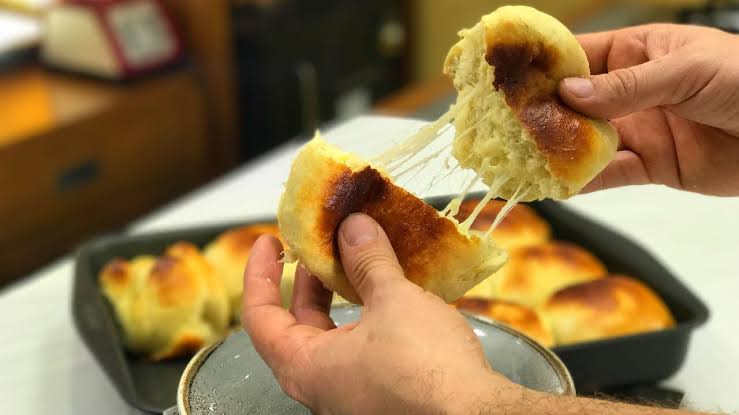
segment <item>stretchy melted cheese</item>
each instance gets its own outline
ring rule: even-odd
[[[563,199],[575,194],[605,166],[615,153],[617,140],[615,130],[606,121],[589,119],[565,107],[556,96],[557,83],[565,77],[589,75],[588,62],[582,49],[572,34],[554,18],[528,7],[507,5],[486,16],[475,27],[460,31],[461,40],[450,49],[443,71],[451,76],[459,93],[457,101],[444,115],[373,158],[371,164],[328,145],[318,137],[305,146],[294,162],[279,209],[280,228],[289,245],[285,260],[299,259],[331,289],[353,302],[360,301],[343,273],[335,244],[335,232],[342,219],[354,212],[364,212],[376,219],[387,232],[407,277],[412,281],[447,300],[453,300],[500,267],[505,257],[490,239],[491,233],[518,201],[548,198]],[[400,177],[441,155],[444,149],[415,161],[414,157],[436,140],[450,123],[456,128],[451,152],[461,167],[474,170],[476,175],[440,213],[393,183],[391,177]],[[481,179],[490,189],[461,225],[454,218],[466,194]],[[478,233],[469,229],[487,203],[496,197],[508,200],[488,230]]]

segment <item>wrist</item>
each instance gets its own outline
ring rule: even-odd
[[[447,399],[443,407],[446,410],[442,413],[452,415],[488,415],[503,413],[513,415],[532,415],[532,407],[531,402],[535,400],[537,392],[531,390],[510,381],[499,374],[489,372],[485,375],[475,380],[457,385],[458,390],[450,395],[451,399]]]

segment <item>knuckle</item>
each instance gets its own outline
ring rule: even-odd
[[[635,71],[631,68],[627,68],[613,71],[607,79],[609,80],[609,88],[613,95],[623,100],[632,101],[638,96],[638,88],[639,86],[638,77]]]
[[[349,271],[350,277],[353,281],[356,288],[361,290],[368,285],[373,278],[382,275],[403,273],[396,261],[391,258],[386,254],[375,250],[366,250],[358,253],[355,258]]]

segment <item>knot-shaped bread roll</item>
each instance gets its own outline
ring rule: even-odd
[[[104,266],[99,278],[103,292],[113,306],[124,335],[124,343],[129,350],[146,355],[153,361],[188,355],[213,342],[225,334],[230,318],[230,310],[224,285],[193,244],[182,242],[169,247],[162,257],[141,256],[129,261],[116,259]]]

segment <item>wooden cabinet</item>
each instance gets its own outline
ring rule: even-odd
[[[201,95],[190,73],[185,70],[130,84],[116,85],[50,74],[38,69],[28,69],[19,73],[0,77],[0,109],[12,107],[22,94],[3,94],[4,86],[18,88],[19,82],[39,96],[32,102],[23,102],[23,112],[35,113],[31,122],[10,111],[0,111],[0,284],[22,275],[46,261],[73,248],[86,237],[119,227],[135,217],[201,183],[205,178],[209,157],[205,129],[204,106]]]

